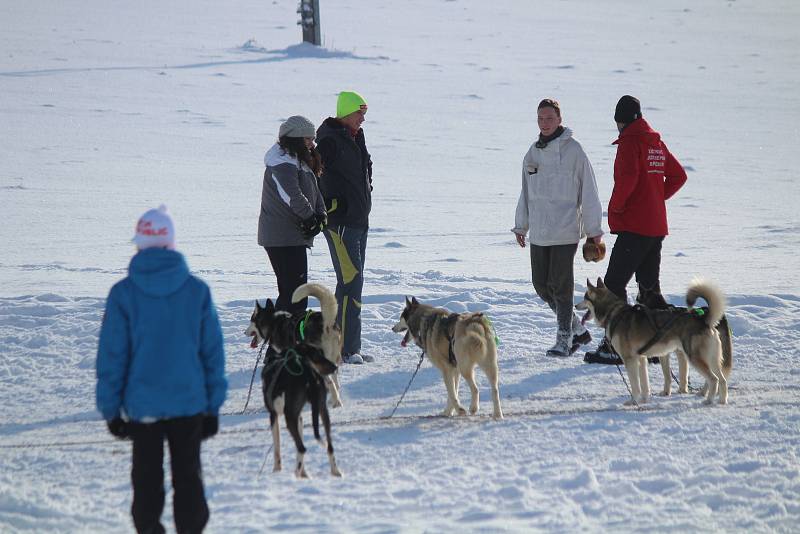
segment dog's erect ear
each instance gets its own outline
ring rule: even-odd
[[[411,306],[411,302],[407,296],[405,298],[405,302],[407,307]]]
[[[411,304],[418,307],[419,303],[415,297],[412,297]]]
[[[606,287],[601,277],[598,277],[597,282],[597,287],[600,288],[604,288]]]
[[[257,310],[261,310],[263,309],[260,305],[259,301],[256,298],[255,303],[255,309]]]
[[[587,277],[587,289],[595,289],[595,285],[594,287],[591,282]]]
[[[265,310],[274,310],[275,308],[275,306],[273,302],[268,298],[266,302]]]

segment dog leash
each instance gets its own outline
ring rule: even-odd
[[[701,391],[697,388],[695,388],[691,386],[691,382],[689,377],[687,377],[687,390],[690,392],[694,392]],[[680,387],[680,384],[677,378],[672,370],[670,370],[670,373],[672,377],[676,384]]]
[[[246,400],[245,404],[242,410],[241,414],[244,414],[247,407],[250,399],[255,376],[261,357],[264,348],[267,344],[267,340],[265,339],[259,351],[255,365],[253,370]]]
[[[616,364],[617,369],[628,391],[632,401],[637,410],[641,410],[643,409],[637,402],[633,395],[629,385],[622,372],[619,364]]]
[[[420,368],[421,365],[424,359],[425,352],[424,351],[420,354],[420,358],[416,368],[409,382],[401,396],[396,405],[389,416],[381,419],[389,419],[393,417],[396,411],[403,399],[409,389],[412,382]]]

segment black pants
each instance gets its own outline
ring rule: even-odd
[[[132,513],[135,529],[140,533],[164,533],[164,528],[160,521],[165,499],[163,462],[164,458],[164,439],[169,445],[173,490],[173,511],[176,530],[180,533],[201,533],[210,517],[204,493],[200,456],[202,415],[158,421],[150,424],[132,423],[130,433],[133,441],[132,474],[133,496]]]
[[[572,322],[573,312],[574,275],[573,265],[578,243],[565,245],[541,246],[531,244],[530,248],[532,275],[532,281],[537,294],[556,314],[559,330],[570,331]]]
[[[307,308],[308,298],[293,304],[290,299],[296,288],[307,282],[307,274],[308,268],[306,246],[287,246],[285,247],[265,247],[268,256],[277,280],[279,294],[276,303],[276,309],[294,313],[304,312]]]
[[[660,297],[661,293],[659,280],[662,243],[664,236],[655,237],[645,236],[629,232],[623,232],[618,235],[612,250],[604,282],[608,289],[627,302],[626,286],[635,274],[640,293]]]

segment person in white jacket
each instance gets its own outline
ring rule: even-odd
[[[558,326],[555,345],[547,351],[547,356],[567,356],[575,352],[579,346],[590,342],[592,337],[573,312],[574,275],[573,264],[579,241],[585,236],[598,244],[602,241],[602,211],[592,166],[581,145],[572,135],[572,131],[562,125],[561,111],[557,100],[545,99],[538,104],[537,113],[540,137],[530,148],[523,159],[522,188],[516,210],[514,231],[519,247],[526,247],[526,232],[530,243],[530,253],[533,285],[536,292],[556,314]]]

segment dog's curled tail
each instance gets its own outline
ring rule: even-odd
[[[319,300],[324,324],[327,327],[332,327],[336,320],[338,309],[337,301],[333,293],[325,287],[319,284],[313,283],[307,283],[298,287],[294,292],[292,296],[292,302],[296,303],[305,298],[312,296]]]
[[[708,280],[702,279],[694,279],[687,290],[686,301],[688,307],[693,307],[698,298],[702,298],[707,302],[709,311],[705,319],[707,325],[711,328],[715,328],[724,315],[726,306],[726,300],[724,294],[715,284]]]

